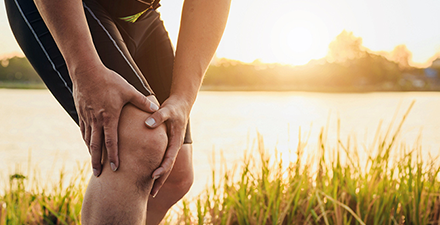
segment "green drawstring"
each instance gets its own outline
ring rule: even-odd
[[[150,8],[147,9],[134,15],[123,17],[118,18],[122,20],[123,20],[127,22],[135,23],[139,17],[143,15],[144,13],[150,9]]]

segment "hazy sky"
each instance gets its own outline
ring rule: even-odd
[[[259,59],[265,62],[279,62],[297,65],[306,63],[311,59],[323,58],[327,54],[328,44],[343,30],[352,31],[354,35],[363,38],[363,45],[374,51],[391,51],[396,45],[405,44],[413,54],[413,61],[417,63],[424,63],[435,54],[440,52],[440,1],[436,0],[303,0],[299,1],[291,0],[232,0],[230,18],[224,36],[217,53],[217,57],[224,57],[249,62]],[[182,0],[162,0],[162,6],[159,10],[170,34],[171,39],[176,43]],[[0,53],[21,52],[12,35],[8,25],[3,1],[0,1]]]

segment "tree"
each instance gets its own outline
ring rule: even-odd
[[[409,51],[405,45],[399,45],[394,48],[394,49],[390,54],[389,60],[396,62],[399,66],[400,69],[406,69],[410,68],[410,67],[409,63],[412,57],[412,53]]]
[[[327,57],[328,61],[332,62],[343,63],[347,61],[347,60],[351,60],[363,57],[365,55],[365,51],[362,50],[362,38],[353,36],[353,32],[348,32],[344,29],[329,45],[329,49]]]

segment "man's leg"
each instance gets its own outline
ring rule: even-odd
[[[193,172],[192,155],[192,144],[184,144],[180,150],[176,159],[173,169],[168,178],[158,193],[155,198],[150,198],[148,202],[147,219],[147,224],[152,225],[159,224],[169,209],[185,195],[189,190],[193,182],[194,176]]]
[[[83,203],[82,214],[82,224],[146,224],[146,213],[148,200],[153,181],[151,177],[152,172],[160,165],[167,145],[166,127],[163,125],[155,129],[148,129],[144,123],[149,114],[140,110],[132,105],[126,105],[123,109],[121,114],[118,131],[119,133],[119,149],[120,165],[117,172],[111,171],[105,150],[103,156],[103,169],[102,174],[98,177],[92,177],[88,186]]]

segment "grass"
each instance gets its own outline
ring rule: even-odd
[[[77,173],[68,181],[66,181],[65,174],[62,170],[58,179],[50,186],[46,183],[42,183],[38,177],[38,171],[36,168],[29,177],[22,174],[24,173],[17,173],[10,175],[4,184],[4,194],[0,196],[0,225],[9,224],[80,224],[80,213],[83,197],[87,184],[85,168],[87,164],[83,165],[78,165]]]
[[[221,164],[222,170],[213,169],[211,182],[201,194],[193,199],[183,199],[165,219],[164,224],[322,224],[360,224],[376,225],[389,224],[440,224],[440,167],[437,158],[423,158],[420,142],[416,142],[412,147],[398,141],[402,125],[410,110],[409,108],[398,127],[389,127],[383,134],[379,127],[374,140],[362,149],[353,137],[349,137],[344,141],[339,138],[333,147],[326,139],[327,130],[323,129],[318,139],[318,147],[313,151],[307,147],[307,138],[299,137],[299,143],[295,152],[296,160],[291,162],[283,161],[284,157],[279,153],[269,153],[264,147],[262,137],[258,138],[258,155],[251,151],[245,154],[240,166],[228,169],[225,163]],[[69,185],[56,187],[50,194],[36,187],[29,191],[26,187],[28,181],[18,174],[9,178],[5,194],[0,198],[6,205],[6,214],[2,211],[0,220],[9,224],[30,224],[35,223],[58,224],[74,224],[79,222],[79,212],[85,188],[84,171],[80,170],[77,177]],[[315,153],[304,154],[305,150]]]
[[[17,89],[47,89],[44,83],[40,82],[29,82],[11,81],[0,81],[0,88]]]
[[[389,224],[440,224],[440,191],[439,166],[436,158],[422,159],[422,149],[418,141],[413,148],[397,142],[402,125],[411,109],[412,104],[398,126],[393,131],[391,125],[382,136],[379,127],[373,142],[365,149],[366,157],[362,157],[362,152],[352,137],[343,142],[339,137],[336,146],[331,146],[326,140],[326,130],[322,130],[314,156],[305,161],[304,152],[308,142],[301,139],[295,152],[297,161],[284,163],[280,154],[269,154],[264,148],[262,137],[259,137],[258,153],[256,158],[254,152],[246,154],[239,169],[226,169],[218,175],[216,170],[212,171],[212,182],[201,195],[194,199],[182,201],[177,222],[183,224],[326,224],[360,224],[376,225]],[[169,219],[168,224],[177,223]]]

